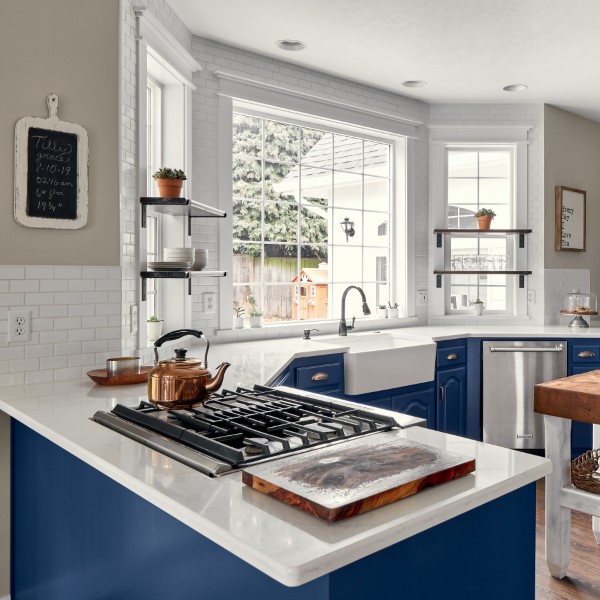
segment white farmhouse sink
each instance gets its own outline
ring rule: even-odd
[[[432,381],[435,375],[436,344],[431,340],[385,332],[370,332],[331,337],[313,338],[314,342],[349,347],[344,357],[345,393],[351,395],[362,394]]]

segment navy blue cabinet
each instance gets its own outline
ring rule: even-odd
[[[433,387],[427,383],[425,389],[415,390],[407,393],[402,387],[399,391],[405,392],[391,397],[391,407],[394,411],[425,419],[427,422],[427,427],[431,429],[436,429],[436,420],[435,395]]]
[[[438,343],[437,358],[436,383],[436,429],[448,433],[463,436],[467,434],[466,408],[467,404],[467,348],[465,340],[454,340]]]
[[[568,376],[587,372],[593,370],[600,369],[600,340],[586,340],[584,341],[576,341],[568,343]],[[574,421],[572,422],[571,439],[572,455],[577,456],[592,448],[592,424]]]
[[[343,396],[344,381],[343,376],[343,353],[302,358],[296,359],[278,376],[274,379],[271,385],[276,386],[283,385],[317,393],[335,396]]]

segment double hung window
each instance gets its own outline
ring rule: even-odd
[[[448,229],[478,229],[474,214],[482,208],[491,209],[496,215],[493,221],[493,229],[508,229],[514,227],[514,151],[512,147],[446,147],[446,219]],[[502,233],[492,234],[485,235],[453,234],[449,239],[451,246],[448,261],[452,269],[463,273],[450,276],[450,284],[447,289],[446,313],[455,313],[468,310],[469,306],[478,298],[484,302],[487,312],[511,312],[513,308],[513,294],[514,278],[501,274],[492,274],[491,271],[506,271],[514,261],[513,240]]]

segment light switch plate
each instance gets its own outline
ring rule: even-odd
[[[138,329],[138,309],[137,305],[130,305],[130,333],[133,334],[137,333]]]

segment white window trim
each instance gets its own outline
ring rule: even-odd
[[[459,147],[512,146],[514,150],[514,166],[516,174],[514,181],[514,228],[527,228],[528,180],[528,132],[533,129],[533,125],[520,124],[515,126],[442,125],[430,127],[430,230],[446,227],[446,148],[450,146]],[[447,315],[445,303],[446,289],[449,284],[448,276],[442,276],[442,288],[437,288],[434,279],[432,290],[429,316],[464,319],[469,315]],[[511,316],[527,316],[527,285],[523,288],[518,288],[518,281],[515,281],[513,312],[497,315],[505,319]],[[515,270],[527,270],[527,240],[524,249],[519,248],[515,240]],[[445,263],[445,248],[437,248],[433,242],[433,270],[443,270]]]
[[[192,82],[194,73],[203,70],[200,65],[187,50],[162,24],[158,19],[143,7],[134,7],[137,29],[136,43],[137,65],[137,114],[145,116],[147,112],[146,83],[148,76],[148,55],[150,54],[171,77],[183,86],[183,100],[181,109],[184,125],[184,137],[182,142],[184,161],[182,167],[188,177],[185,188],[191,191],[192,153],[192,90],[196,89]],[[176,301],[165,302],[163,292],[163,313],[160,318],[165,319],[167,327],[173,328],[191,326],[191,299],[187,293],[187,286],[175,288],[172,281],[168,291]],[[137,146],[137,159],[138,171],[137,184],[139,197],[149,195],[147,165],[147,146],[146,127],[138,127]],[[136,203],[136,219],[138,226],[137,262],[140,270],[145,270],[147,253],[146,230],[141,228],[139,205]],[[179,241],[179,236],[188,244],[185,219],[181,218],[180,231],[172,232],[178,246],[185,244]],[[138,284],[138,312],[143,322],[147,307],[141,298],[141,284]],[[146,328],[141,326],[138,330],[138,347],[143,348],[147,346]]]
[[[394,171],[392,178],[390,220],[395,222],[395,232],[405,232],[405,236],[394,233],[390,247],[390,276],[396,285],[392,300],[398,302],[400,310],[405,309],[404,314],[409,318],[415,315],[415,211],[414,181],[416,168],[415,149],[416,121],[410,127],[411,136],[390,131],[373,130],[373,140],[384,140],[392,144],[392,163]],[[250,98],[233,98],[229,89],[226,93],[221,86],[219,105],[219,208],[227,213],[227,218],[219,220],[219,251],[221,268],[232,273],[233,258],[231,252],[232,218],[231,211],[232,193],[232,117],[240,104],[247,113],[248,102],[254,104],[257,116],[276,118],[284,109],[287,121],[293,121],[288,114],[299,111],[286,107],[294,104],[287,101],[295,96],[295,92],[285,90],[286,106],[282,107],[276,104],[282,97],[278,94],[269,97],[268,84],[260,84],[261,97],[267,97],[273,104],[258,106],[253,93],[249,93]],[[299,114],[298,125],[312,124],[329,131],[350,134],[354,131],[370,129],[362,123],[334,127],[327,123],[330,117],[320,118],[322,106],[319,101],[312,106],[313,112]],[[219,298],[219,329],[232,329],[232,314],[233,290],[231,282],[221,280]],[[397,194],[398,184],[405,187],[405,211],[400,211],[393,200]],[[397,160],[399,137],[405,137],[406,162]],[[306,103],[309,96],[300,93],[303,111],[310,110],[310,106]],[[244,86],[236,86],[236,94],[240,94]],[[269,327],[286,327],[288,323],[281,323]],[[367,111],[367,119],[370,123],[371,111]],[[234,77],[239,83],[249,81]],[[223,74],[216,73],[221,79]],[[404,272],[406,277],[399,277]],[[369,138],[368,131],[365,137]]]

